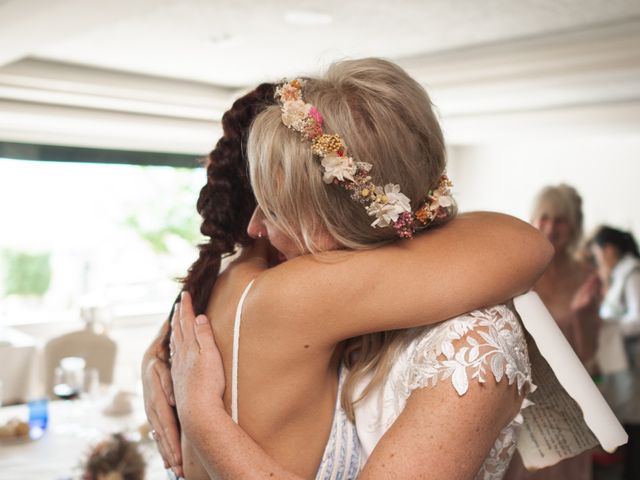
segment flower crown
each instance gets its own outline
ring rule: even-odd
[[[302,95],[303,79],[295,79],[284,83],[276,88],[275,95],[281,105],[282,119],[285,126],[301,134],[303,140],[311,142],[312,152],[320,158],[323,171],[323,181],[327,184],[337,184],[351,192],[352,199],[364,205],[369,216],[376,217],[370,226],[377,228],[392,227],[401,238],[412,238],[415,231],[426,227],[436,219],[441,219],[448,216],[455,203],[450,195],[451,182],[446,175],[442,174],[436,189],[428,192],[422,205],[414,213],[411,208],[410,199],[401,192],[399,185],[389,183],[383,187],[375,185],[368,174],[372,167],[370,163],[356,161],[351,157],[341,135],[324,133],[322,116],[315,106],[304,102]]]

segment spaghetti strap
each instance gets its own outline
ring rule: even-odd
[[[238,367],[239,345],[239,339],[242,309],[246,297],[254,281],[252,280],[245,288],[237,306],[234,322],[232,361],[231,400],[232,420],[236,423],[238,423],[238,393],[237,389],[238,385]]]

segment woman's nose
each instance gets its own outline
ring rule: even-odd
[[[264,225],[264,216],[260,208],[261,207],[256,207],[251,218],[247,228],[247,232],[250,237],[255,238],[259,238],[266,237],[266,229]]]

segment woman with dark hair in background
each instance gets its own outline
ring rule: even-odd
[[[591,250],[596,261],[605,286],[606,293],[600,309],[600,314],[603,319],[617,321],[625,340],[625,344],[629,362],[634,368],[640,367],[640,261],[637,243],[631,234],[604,225],[596,232],[591,241]]]
[[[629,435],[629,441],[625,449],[625,463],[624,480],[640,479],[640,255],[637,244],[631,233],[603,225],[595,233],[590,243],[591,251],[596,261],[606,292],[600,310],[600,315],[605,322],[614,324],[622,335],[629,368],[628,370],[610,375],[604,377],[603,390],[607,399],[623,424]]]

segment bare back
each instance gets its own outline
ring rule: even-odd
[[[323,454],[330,432],[337,392],[338,353],[335,348],[320,345],[311,338],[306,339],[297,332],[293,335],[281,328],[274,328],[267,318],[260,318],[252,308],[250,315],[243,308],[239,339],[238,378],[238,414],[239,424],[265,451],[284,467],[306,478],[312,478],[315,474]],[[265,265],[250,258],[250,253],[243,253],[239,259],[231,263],[218,279],[207,308],[206,315],[210,319],[223,360],[227,386],[224,397],[225,409],[231,414],[231,388],[234,321],[238,304],[246,286],[265,269]],[[185,476],[190,479],[209,478],[190,445],[188,439],[183,434],[182,442]],[[296,321],[290,324],[295,329]],[[246,298],[250,301],[250,290]]]

